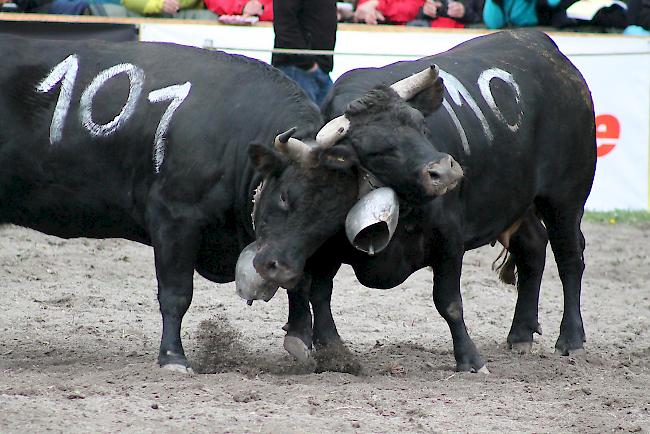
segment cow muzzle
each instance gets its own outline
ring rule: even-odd
[[[256,270],[253,265],[253,261],[256,253],[256,243],[252,242],[240,254],[236,265],[235,282],[237,295],[246,300],[251,304],[253,300],[263,300],[268,302],[275,294],[280,286],[264,279]]]
[[[463,177],[463,171],[459,163],[450,155],[447,155],[438,161],[427,164],[422,170],[421,174],[425,190],[428,196],[435,197],[443,195],[457,186],[460,181]]]
[[[348,239],[355,248],[372,255],[381,251],[389,244],[397,226],[399,215],[399,202],[396,194],[390,187],[382,187],[370,191],[361,198],[347,214],[345,227]]]
[[[298,283],[302,275],[302,267],[290,266],[267,248],[257,249],[252,262],[255,270],[264,280],[287,289],[293,289]]]

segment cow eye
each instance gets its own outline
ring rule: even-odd
[[[288,210],[289,206],[286,192],[281,192],[279,198],[279,204],[282,210]]]

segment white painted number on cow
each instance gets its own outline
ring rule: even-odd
[[[143,70],[131,64],[126,63],[113,66],[99,73],[83,93],[80,102],[80,119],[85,128],[94,136],[107,136],[112,134],[120,128],[133,114],[143,87],[145,75]],[[94,122],[92,118],[92,106],[93,98],[99,90],[106,82],[120,73],[127,73],[130,82],[129,93],[126,102],[117,116],[109,122],[101,125]]]
[[[153,103],[170,100],[172,101],[164,113],[157,128],[155,135],[154,151],[153,155],[154,169],[158,174],[165,155],[165,136],[175,110],[181,105],[190,92],[191,86],[191,82],[187,82],[182,85],[176,85],[153,91],[148,96],[148,100]]]
[[[61,82],[61,88],[57,102],[51,122],[49,139],[51,144],[53,145],[61,140],[66,117],[71,101],[73,89],[78,69],[78,56],[73,54],[69,56],[52,69],[48,76],[39,83],[36,88],[38,92],[45,93],[49,92],[55,87],[57,83]]]
[[[79,105],[79,118],[82,125],[95,137],[104,137],[112,135],[117,131],[130,119],[134,113],[144,86],[145,74],[141,68],[129,63],[123,63],[103,70],[97,75],[82,93]],[[54,145],[62,139],[64,125],[71,103],[73,90],[79,66],[79,60],[77,54],[72,54],[53,68],[47,76],[36,87],[37,92],[44,93],[52,91],[59,82],[61,88],[50,126],[50,144]],[[153,157],[154,171],[158,174],[165,155],[165,138],[173,115],[189,94],[191,87],[191,83],[187,82],[181,85],[174,85],[152,91],[148,94],[148,100],[153,103],[171,100],[170,104],[163,114],[155,133]],[[97,124],[93,119],[93,99],[105,83],[114,77],[122,73],[126,74],[129,80],[129,93],[126,101],[116,117],[106,124]]]
[[[497,117],[500,120],[507,125],[512,132],[516,132],[518,130],[522,120],[523,114],[520,107],[521,96],[519,87],[510,73],[498,68],[492,68],[482,72],[478,79],[479,88],[483,97],[488,105]],[[500,79],[511,87],[515,94],[516,105],[519,108],[517,120],[514,124],[509,124],[498,107],[492,94],[490,87],[490,82],[494,79]]]
[[[445,109],[451,117],[452,121],[456,127],[460,137],[463,149],[468,156],[471,153],[467,136],[462,125],[453,108],[448,101],[444,99],[442,104]]]
[[[498,68],[491,68],[482,72],[479,76],[477,82],[481,95],[495,116],[513,132],[519,131],[523,117],[523,111],[521,107],[521,91],[512,74]],[[461,107],[465,101],[479,121],[485,135],[490,143],[494,140],[494,135],[483,112],[468,90],[456,77],[445,71],[440,70],[440,76],[442,77],[449,96],[456,106]],[[515,103],[518,109],[517,119],[513,125],[508,122],[497,105],[489,84],[494,79],[501,80],[511,87],[515,95]],[[452,121],[458,132],[465,154],[470,154],[469,142],[464,128],[453,106],[445,98],[443,106],[450,116]]]
[[[474,99],[465,86],[454,76],[440,69],[440,75],[443,79],[444,84],[450,96],[456,105],[460,107],[463,105],[463,100],[465,100],[480,122],[483,130],[490,142],[493,140],[493,134],[483,113]]]

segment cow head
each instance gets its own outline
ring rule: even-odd
[[[411,203],[420,204],[444,194],[458,184],[463,175],[460,165],[448,154],[437,151],[428,139],[428,132],[425,123],[425,116],[438,108],[442,103],[443,87],[437,66],[433,65],[425,70],[388,86],[377,87],[349,104],[343,115],[334,119],[324,126],[317,136],[318,146],[325,147],[340,143],[348,144],[356,150],[360,165],[375,176],[379,181],[395,190],[401,198]]]
[[[353,207],[358,195],[357,159],[356,154],[349,146],[341,145],[322,148],[313,143],[309,145],[291,137],[295,128],[276,137],[274,148],[253,144],[249,147],[249,154],[256,167],[264,176],[264,181],[254,199],[253,221],[257,240],[257,250],[253,264],[258,273],[266,280],[287,288],[295,286],[302,275],[306,260],[327,240],[343,228],[347,212]]]

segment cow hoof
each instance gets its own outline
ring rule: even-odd
[[[185,374],[194,374],[194,372],[192,368],[191,367],[180,364],[171,363],[161,366],[161,367],[168,370]]]
[[[303,363],[310,363],[314,362],[314,360],[311,352],[302,340],[294,336],[285,336],[283,345],[284,349],[292,355],[298,362]]]
[[[490,373],[490,372],[486,366],[487,365],[483,365],[480,369],[476,370],[475,368],[471,368],[473,369],[469,372],[482,374],[485,375],[489,375]]]
[[[579,357],[584,355],[586,353],[584,349],[585,348],[579,348],[571,350],[564,350],[556,348],[555,349],[554,354],[561,356]]]
[[[349,349],[339,340],[326,345],[317,346],[317,349],[314,353],[314,357],[317,362],[316,373],[327,372],[335,372],[348,373],[354,375],[365,375],[363,367]]]
[[[532,349],[532,342],[516,342],[518,343],[514,343],[510,344],[510,349],[514,352],[520,354],[527,354],[531,353]]]
[[[569,356],[574,357],[578,357],[583,356],[587,353],[586,352],[584,348],[577,348],[579,349],[569,350]]]

